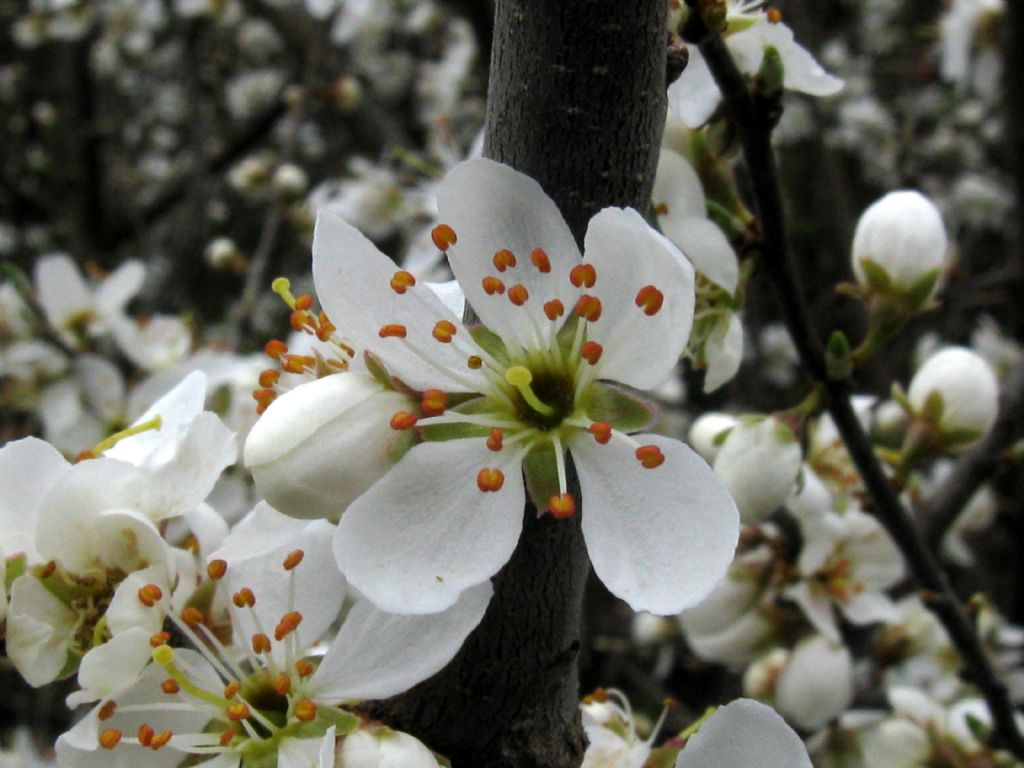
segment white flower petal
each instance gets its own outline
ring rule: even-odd
[[[68,319],[76,313],[92,311],[93,305],[92,293],[74,262],[65,254],[49,254],[37,260],[34,270],[34,282],[36,287],[38,300],[52,326],[59,329],[63,328]]]
[[[811,588],[806,581],[802,581],[785,590],[785,595],[796,602],[803,610],[806,616],[816,630],[829,640],[839,644],[842,640],[834,613],[832,603],[827,597]]]
[[[149,642],[152,632],[137,626],[115,636],[101,645],[91,649],[82,659],[78,673],[78,682],[82,689],[69,695],[66,704],[70,708],[105,697],[115,696],[136,681],[143,668],[152,658],[152,647]]]
[[[587,326],[588,338],[603,345],[603,354],[599,362],[599,376],[643,389],[650,389],[662,382],[673,370],[687,343],[692,325],[695,298],[693,269],[672,244],[650,227],[636,211],[631,209],[605,208],[590,220],[585,239],[586,261],[596,269],[596,282],[592,291],[602,302],[602,317]],[[652,285],[663,294],[663,305],[653,316],[648,316],[636,302],[639,290]]]
[[[452,607],[441,613],[409,616],[386,613],[376,608],[367,600],[360,600],[351,610],[311,681],[311,692],[319,701],[334,702],[356,699],[383,699],[405,691],[441,670],[456,654],[471,631],[478,625],[486,610],[493,592],[490,583],[485,582],[463,592]]]
[[[318,296],[330,320],[360,346],[373,351],[394,375],[415,389],[439,388],[449,391],[471,391],[483,385],[483,375],[467,367],[466,345],[474,346],[461,322],[430,289],[420,284],[408,288],[404,294],[397,294],[389,285],[398,267],[356,229],[335,214],[320,212],[315,229],[313,248],[313,272]],[[440,319],[454,324],[459,343],[443,344],[436,341],[431,334],[435,325]],[[407,331],[406,340],[379,337],[381,327],[389,324],[404,325]],[[407,344],[428,355],[429,363],[407,348]],[[457,372],[459,378],[454,380],[449,371]]]
[[[705,722],[689,740],[677,759],[675,768],[812,768],[804,743],[776,712],[769,707],[749,699],[739,699],[720,709]]]
[[[696,46],[688,46],[689,57],[687,65],[678,79],[668,87],[669,107],[675,116],[690,128],[697,128],[704,124],[714,112],[720,100],[720,92],[702,55]]]
[[[729,313],[727,322],[719,321],[708,337],[705,346],[705,358],[707,366],[704,383],[704,392],[710,393],[729,381],[736,375],[742,362],[743,342],[743,327],[738,314]]]
[[[76,614],[66,607],[33,576],[23,575],[14,581],[11,589],[6,628],[6,654],[18,671],[29,684],[36,687],[49,683],[56,679],[65,665],[73,628],[78,620]]]
[[[438,191],[439,220],[453,228],[459,240],[448,251],[450,265],[470,304],[485,325],[500,336],[527,348],[536,346],[534,331],[523,315],[528,312],[542,328],[549,323],[543,312],[543,303],[558,297],[568,310],[575,302],[575,290],[567,278],[571,268],[580,262],[580,253],[573,237],[558,208],[535,180],[506,166],[487,159],[479,158],[459,164],[447,174]],[[511,304],[507,293],[489,296],[483,291],[482,278],[493,275],[500,278],[507,287],[520,283],[528,290],[529,300],[521,307]],[[503,249],[511,250],[517,265],[502,273],[491,263],[495,253]],[[543,274],[531,263],[530,254],[537,247],[547,252],[551,266],[551,273]]]
[[[496,454],[488,450],[482,438],[418,444],[387,474],[351,505],[340,521],[335,538],[335,556],[349,582],[382,609],[398,613],[434,613],[453,605],[461,592],[492,577],[509,558],[517,544],[522,525],[525,491],[519,463],[511,464],[508,450]],[[484,468],[498,468],[505,476],[500,491],[482,493],[477,484],[478,473]]]
[[[131,260],[124,263],[101,282],[96,291],[95,298],[97,310],[102,317],[108,320],[112,319],[122,314],[126,304],[137,295],[145,279],[145,268],[140,261]]]
[[[605,445],[598,445],[588,433],[575,436],[569,445],[581,482],[583,533],[595,571],[611,592],[628,602],[634,610],[644,610],[661,615],[674,614],[701,601],[723,576],[734,555],[740,525],[735,504],[709,467],[696,453],[678,441],[655,435],[636,435],[637,442],[659,446],[666,459],[661,466],[647,470],[636,460],[632,443],[617,437]]]
[[[800,728],[815,732],[846,710],[854,697],[853,663],[848,649],[842,645],[836,645],[819,635],[804,640],[798,643],[777,682],[775,704],[779,712]]]
[[[42,499],[56,481],[72,467],[50,444],[33,437],[29,437],[5,444],[0,450],[0,476],[4,477],[0,488],[0,548],[10,557],[23,552],[31,564],[39,560],[35,545],[35,530],[38,513]]]
[[[652,195],[652,203],[656,210],[658,222],[666,236],[674,240],[672,232],[666,225],[678,229],[682,227],[682,223],[690,219],[707,217],[706,198],[700,178],[690,163],[680,153],[663,146],[660,151],[656,177]]]
[[[319,738],[286,738],[281,741],[277,751],[278,768],[333,768],[334,762],[335,730],[333,725],[324,736]]]

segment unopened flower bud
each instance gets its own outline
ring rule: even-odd
[[[736,426],[737,418],[727,414],[712,412],[700,416],[692,425],[689,432],[689,443],[697,453],[709,463],[714,462],[727,431]]]
[[[406,733],[383,728],[372,732],[366,729],[354,732],[339,742],[336,749],[334,765],[338,768],[386,768],[390,766],[401,766],[409,768],[437,768],[438,764],[430,750],[416,738]]]
[[[295,198],[303,194],[308,186],[308,177],[303,169],[294,164],[286,163],[279,166],[275,171],[272,178],[272,184],[275,191],[278,195],[288,198]]]
[[[902,190],[890,193],[874,203],[863,213],[856,227],[852,250],[852,266],[858,281],[867,291],[894,296],[909,303],[914,311],[920,308],[935,294],[945,264],[948,246],[947,236],[939,211],[929,199],[916,191]]]
[[[749,524],[758,523],[783,504],[793,491],[802,461],[802,451],[791,429],[780,421],[771,417],[748,417],[742,419],[729,433],[718,452],[713,465],[714,470],[734,499],[740,512],[742,521]]]
[[[990,367],[979,355],[964,347],[953,347],[942,350],[930,357],[914,376],[909,386],[908,399],[916,414],[930,422],[945,434],[959,433],[960,439],[973,439],[985,433],[995,420],[998,409],[998,383]]]

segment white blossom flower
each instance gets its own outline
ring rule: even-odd
[[[719,709],[700,725],[699,730],[689,739],[677,758],[674,768],[801,768],[811,768],[811,763],[801,739],[772,708],[749,699],[739,699]]]
[[[421,742],[409,734],[382,727],[373,729],[363,728],[346,736],[338,742],[335,752],[334,762],[331,768],[438,768],[439,764],[431,751]]]
[[[662,715],[652,729],[648,739],[639,739],[632,710],[628,700],[620,691],[611,689],[598,695],[587,697],[581,705],[582,724],[588,741],[581,768],[642,768],[651,754],[652,744],[660,729],[668,709],[663,710]]]
[[[795,41],[792,30],[777,18],[762,9],[763,0],[728,0],[726,26],[724,33],[725,42],[741,71],[749,76],[758,73],[766,47],[774,47],[780,54],[784,68],[784,88],[818,96],[834,95],[843,87],[843,81],[828,74],[809,53]],[[690,127],[699,127],[712,116],[721,98],[720,93],[699,47],[690,45],[688,63],[681,75],[669,88],[669,104],[676,116]]]
[[[607,208],[591,220],[585,241],[586,262],[558,210],[536,182],[504,166],[483,159],[465,162],[450,173],[439,190],[442,223],[435,231],[466,296],[486,328],[471,332],[435,295],[377,251],[359,232],[330,213],[319,216],[314,241],[314,279],[327,316],[359,347],[369,350],[392,375],[424,397],[420,412],[395,413],[393,428],[418,428],[426,438],[350,506],[339,521],[335,555],[352,584],[380,606],[393,611],[427,612],[445,609],[464,590],[493,576],[512,554],[520,535],[527,485],[540,510],[567,517],[576,510],[567,486],[565,450],[571,451],[587,508],[581,524],[595,570],[612,591],[638,609],[670,614],[701,599],[724,572],[737,541],[736,507],[704,462],[682,443],[655,435],[628,436],[623,429],[642,427],[646,412],[600,379],[610,379],[636,388],[654,387],[668,376],[686,343],[693,309],[693,271],[684,257],[631,210]]]
[[[718,451],[713,464],[714,470],[735,500],[743,521],[747,523],[760,522],[785,502],[795,487],[802,460],[801,448],[791,428],[773,417],[748,416],[741,419],[726,436]]]
[[[822,727],[845,711],[852,701],[854,696],[853,662],[850,652],[844,645],[837,645],[819,634],[800,641],[794,648],[776,682],[772,705],[791,722],[802,729],[813,731]]]

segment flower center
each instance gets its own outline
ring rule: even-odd
[[[572,413],[574,406],[574,385],[572,379],[563,374],[547,371],[540,371],[535,374],[525,366],[515,365],[508,368],[505,374],[505,380],[515,388],[517,395],[514,399],[518,420],[543,431],[548,431],[557,427]]]

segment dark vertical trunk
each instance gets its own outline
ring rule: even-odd
[[[665,115],[665,0],[498,0],[495,20],[484,154],[535,177],[560,208],[579,242],[590,217],[605,206],[647,207]],[[577,660],[581,606],[589,566],[579,520],[559,521],[526,508],[523,536],[510,562],[495,579],[495,595],[486,617],[448,668],[401,697],[382,704],[376,712],[452,759],[455,768],[568,768],[581,764],[584,742],[579,716]]]

